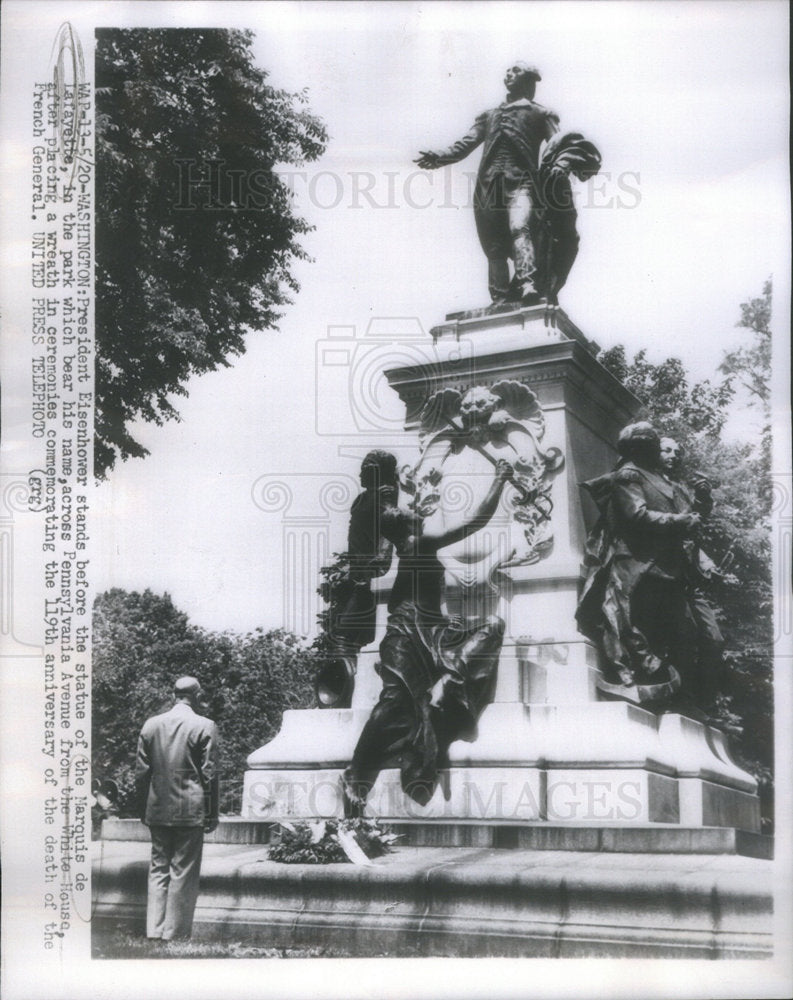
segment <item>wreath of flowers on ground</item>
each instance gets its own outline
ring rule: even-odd
[[[321,864],[338,863],[371,864],[371,859],[381,856],[392,851],[394,843],[400,835],[381,830],[375,819],[356,818],[340,820],[332,819],[311,821],[281,822],[278,840],[269,850],[269,859],[283,863]]]

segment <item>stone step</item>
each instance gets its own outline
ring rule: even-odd
[[[283,864],[270,861],[263,845],[208,844],[205,848],[193,934],[198,940],[248,942],[262,947],[339,949],[349,956],[566,957],[733,959],[767,959],[772,952],[774,872],[769,862],[732,855],[619,854],[590,852],[403,847],[375,861],[372,866]],[[92,931],[97,949],[119,929],[144,935],[149,848],[147,844],[103,840],[94,844]]]
[[[400,844],[409,847],[445,847],[646,854],[736,855],[766,860],[773,859],[773,837],[727,827],[707,827],[685,828],[656,824],[617,827],[594,823],[570,825],[542,823],[511,823],[507,821],[464,821],[401,820],[381,823],[382,827],[400,835]],[[222,819],[215,831],[206,837],[206,843],[252,845],[269,843],[278,827],[277,821],[252,821],[235,818]],[[111,841],[149,841],[149,831],[139,820],[110,818],[103,821],[101,839]]]

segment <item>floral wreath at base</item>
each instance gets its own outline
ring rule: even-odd
[[[269,860],[290,864],[322,864],[350,862],[354,864],[371,865],[371,860],[393,851],[393,845],[400,835],[383,831],[373,818],[338,819],[290,822],[281,821],[278,841],[269,850]]]

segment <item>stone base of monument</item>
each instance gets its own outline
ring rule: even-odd
[[[724,827],[672,827],[666,824],[637,824],[629,827],[593,822],[583,824],[530,822],[513,823],[501,820],[459,820],[451,822],[434,819],[407,819],[383,821],[383,828],[398,835],[398,847],[475,847],[503,849],[644,854],[736,855],[766,860],[774,859],[774,839],[765,835]],[[224,817],[213,832],[204,836],[206,844],[241,845],[266,845],[279,841],[281,824],[277,821],[251,821],[236,817]],[[103,841],[138,842],[151,840],[148,828],[138,820],[111,818],[104,819],[101,835]]]
[[[605,702],[576,705],[530,705],[506,702],[489,705],[482,716],[476,742],[452,744],[449,769],[442,771],[436,790],[425,807],[403,794],[397,769],[383,770],[367,802],[367,814],[382,819],[499,820],[512,822],[662,824],[688,827],[721,826],[756,832],[761,828],[755,780],[733,763],[723,733],[674,713],[660,716],[624,702]],[[243,792],[242,817],[251,820],[342,816],[340,773],[350,758],[368,710],[287,711],[278,737],[249,757]]]
[[[560,957],[755,959],[770,957],[773,947],[773,866],[766,860],[735,855],[733,834],[725,830],[662,830],[663,852],[646,853],[648,831],[523,825],[524,842],[512,834],[508,850],[485,846],[487,831],[511,829],[479,823],[469,827],[476,840],[473,846],[403,847],[365,867],[350,865],[287,865],[268,861],[266,846],[239,843],[240,832],[268,831],[268,824],[238,821],[222,825],[206,844],[192,938],[199,941],[240,942],[264,948],[310,949],[313,954],[348,956]],[[144,936],[149,843],[104,839],[94,844],[92,934],[96,956],[111,957],[115,930]],[[105,821],[119,835],[146,834],[145,828],[133,821]],[[232,843],[214,842],[228,826]],[[434,828],[445,837],[455,828],[442,823]],[[746,840],[762,844],[767,838],[746,834]]]

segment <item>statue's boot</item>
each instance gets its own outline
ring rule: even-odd
[[[506,258],[488,259],[488,286],[493,306],[502,305],[510,300],[510,282],[508,262]]]
[[[533,246],[528,234],[521,232],[513,237],[513,246],[515,269],[515,283],[520,291],[519,297],[522,304],[527,305],[535,304],[540,301],[540,294],[535,284],[536,274]]]

